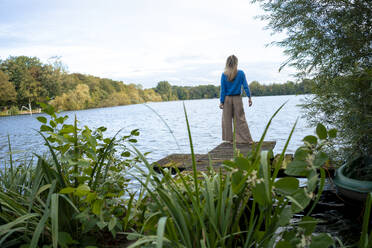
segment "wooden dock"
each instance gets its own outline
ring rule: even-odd
[[[210,151],[206,154],[195,154],[195,157],[198,171],[207,171],[210,163],[211,163],[214,169],[219,169],[223,161],[232,159],[234,154],[233,145],[227,142],[224,142],[219,145]],[[164,168],[168,168],[175,172],[177,167],[181,171],[192,171],[192,161],[191,154],[172,154],[154,163],[154,170],[159,171],[159,167]],[[248,152],[252,150],[253,145],[245,144],[237,144],[236,147],[239,152],[244,155],[247,155]],[[261,150],[269,150],[274,148],[276,144],[276,141],[265,141],[262,145]]]

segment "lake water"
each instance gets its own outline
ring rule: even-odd
[[[121,134],[126,135],[132,130],[138,128],[140,132],[137,147],[141,152],[152,152],[148,155],[149,161],[155,161],[173,153],[190,153],[186,123],[183,108],[183,101],[172,101],[170,102],[148,103],[166,122],[174,134],[180,146],[180,150],[168,128],[154,112],[142,104],[105,108],[63,112],[62,115],[70,116],[69,121],[72,122],[75,114],[81,126],[86,125],[92,128],[107,126],[106,136],[112,137],[118,130],[123,129]],[[277,142],[274,153],[279,153],[283,147],[294,123],[299,118],[295,132],[289,146],[287,153],[293,153],[298,146],[302,144],[302,138],[314,132],[314,128],[309,128],[305,119],[301,118],[301,108],[297,106],[306,96],[285,95],[287,96],[280,96],[253,97],[253,106],[249,108],[247,98],[243,98],[246,117],[252,136],[255,141],[259,139],[267,123],[272,115],[284,102],[289,101],[274,119],[265,140],[273,140]],[[190,123],[195,153],[206,153],[222,142],[221,137],[221,120],[222,112],[219,108],[219,99],[205,99],[201,100],[192,100],[184,101]],[[42,154],[46,149],[40,136],[36,131],[41,124],[35,118],[44,114],[32,115],[27,115],[0,117],[0,165],[8,155],[8,133],[11,141],[12,149],[18,152],[17,156],[34,153]]]

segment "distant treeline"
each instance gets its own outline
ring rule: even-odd
[[[48,101],[59,110],[76,110],[89,108],[115,106],[141,103],[151,101],[185,100],[189,99],[218,98],[220,87],[212,85],[186,86],[173,86],[167,81],[160,81],[155,88],[149,89],[143,89],[140,84],[124,84],[124,82],[77,73],[68,73],[62,63],[57,58],[48,64],[42,63],[37,57],[18,56],[16,57],[10,57],[5,60],[0,60],[0,110],[5,110],[10,108],[17,109],[30,104],[33,108],[37,106],[37,102]],[[253,96],[295,94],[300,94],[311,93],[312,84],[312,80],[305,80],[300,83],[289,82],[282,84],[260,85],[256,80],[249,84]]]
[[[205,98],[218,98],[220,95],[220,86],[210,85],[188,86],[173,86],[166,81],[162,81],[157,84],[157,87],[153,88],[156,93],[160,94],[163,101],[172,100],[202,99]],[[256,81],[252,81],[249,85],[250,90],[252,96],[266,96],[281,95],[304,94],[308,94],[312,93],[313,81],[308,79],[304,79],[301,83],[296,83],[289,81],[285,83],[281,84],[276,84],[262,85]],[[245,92],[243,92],[243,96],[245,96]]]

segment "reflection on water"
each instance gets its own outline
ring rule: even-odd
[[[182,151],[180,151],[168,129],[156,114],[142,104],[105,108],[63,112],[62,114],[70,117],[68,122],[72,122],[75,114],[81,126],[87,125],[91,128],[107,126],[106,136],[113,136],[118,130],[123,129],[122,134],[126,135],[133,129],[139,128],[140,132],[138,147],[140,151],[145,152],[150,151],[149,160],[154,161],[173,153],[189,153],[189,146],[182,101],[174,101],[170,102],[148,103],[167,123],[173,131]],[[274,152],[280,152],[297,118],[301,116],[301,109],[297,106],[305,96],[270,96],[253,98],[253,106],[249,109],[247,97],[243,99],[247,121],[254,140],[258,140],[271,116],[284,102],[288,102],[274,120],[267,135],[266,140],[276,140],[277,142]],[[190,122],[195,153],[205,153],[221,143],[221,118],[222,112],[218,107],[220,99],[207,99],[203,100],[192,100],[184,101]],[[24,115],[20,116],[0,117],[0,158],[3,159],[8,151],[7,135],[9,134],[13,149],[24,153],[42,153],[46,151],[41,138],[37,131],[40,124],[36,119],[37,115]],[[315,129],[306,127],[306,120],[300,118],[289,146],[288,153],[292,153],[302,142],[303,137],[314,132]]]

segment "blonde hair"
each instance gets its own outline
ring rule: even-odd
[[[224,73],[227,77],[228,81],[233,81],[235,78],[237,74],[238,58],[234,55],[232,55],[227,58],[227,59],[225,68]]]

